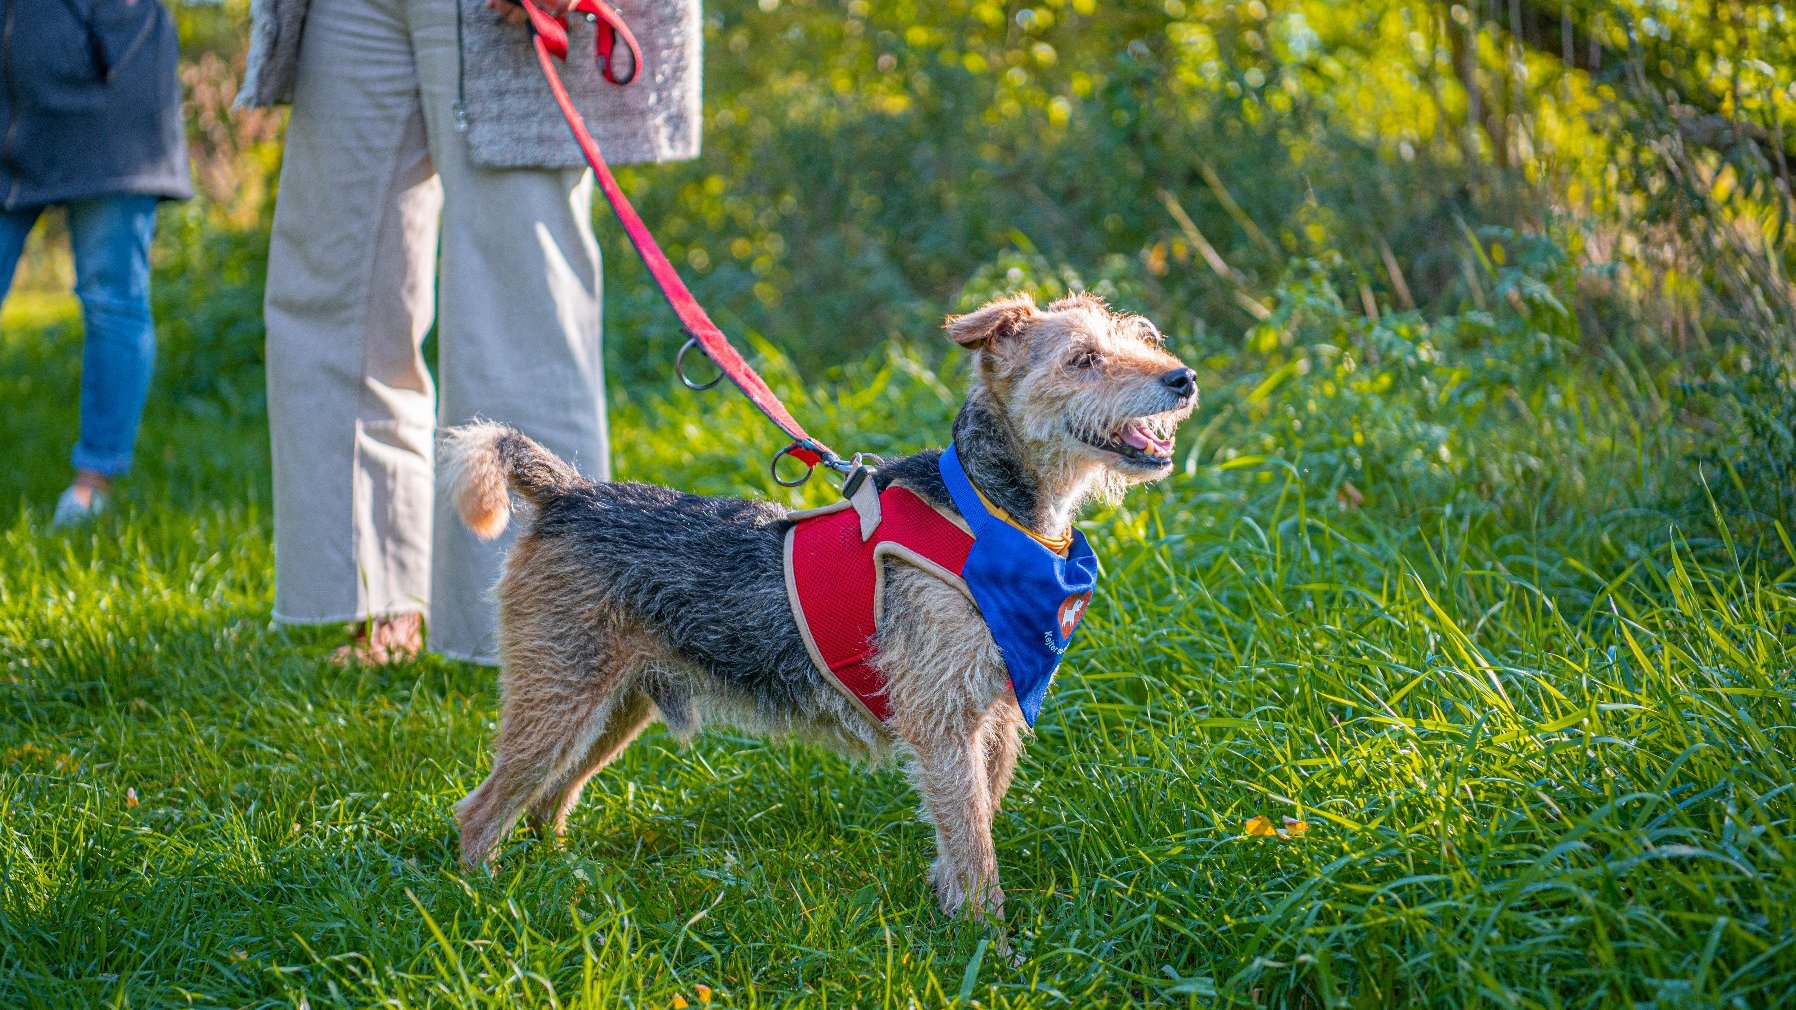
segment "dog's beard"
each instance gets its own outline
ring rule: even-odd
[[[1105,398],[1070,397],[1033,416],[1008,415],[1023,444],[1021,462],[1056,513],[1070,516],[1092,501],[1117,506],[1131,487],[1168,476],[1172,470],[1176,428],[1192,411],[1187,405],[1158,411],[1141,410],[1164,404],[1157,395],[1143,405],[1138,391],[1125,397]]]

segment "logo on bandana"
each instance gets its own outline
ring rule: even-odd
[[[1057,619],[1058,630],[1062,639],[1070,637],[1081,619],[1091,599],[1091,592],[1086,592],[1067,597],[1060,606]]]

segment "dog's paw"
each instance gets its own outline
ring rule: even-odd
[[[938,860],[931,866],[929,877],[933,889],[943,913],[951,919],[965,912],[974,922],[986,921],[1003,922],[1004,893],[995,881],[976,888],[966,875]]]
[[[939,859],[930,866],[929,879],[933,891],[944,914],[951,918],[958,915],[967,902],[967,890],[960,874]]]

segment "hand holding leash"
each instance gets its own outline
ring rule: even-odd
[[[486,0],[485,5],[488,9],[497,12],[503,20],[512,25],[527,26],[530,22],[529,16],[519,0]],[[545,0],[540,5],[554,18],[565,18],[574,7],[578,0]]]
[[[497,0],[519,4],[524,12],[540,52],[543,46],[556,57],[565,60],[568,54],[567,16],[574,13],[583,14],[588,22],[596,24],[595,59],[602,76],[613,85],[628,85],[634,81],[642,65],[642,54],[638,42],[616,8],[604,0]],[[627,74],[619,74],[614,48],[620,38],[629,52],[630,60]],[[575,127],[575,120],[570,118],[569,126],[575,129],[577,140],[581,128]],[[545,62],[545,74],[552,73]]]

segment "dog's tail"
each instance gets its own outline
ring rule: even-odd
[[[465,524],[481,539],[493,539],[505,530],[512,510],[507,487],[537,507],[588,482],[571,466],[514,428],[490,422],[478,421],[446,431],[440,451],[440,463],[447,478],[452,498]]]

